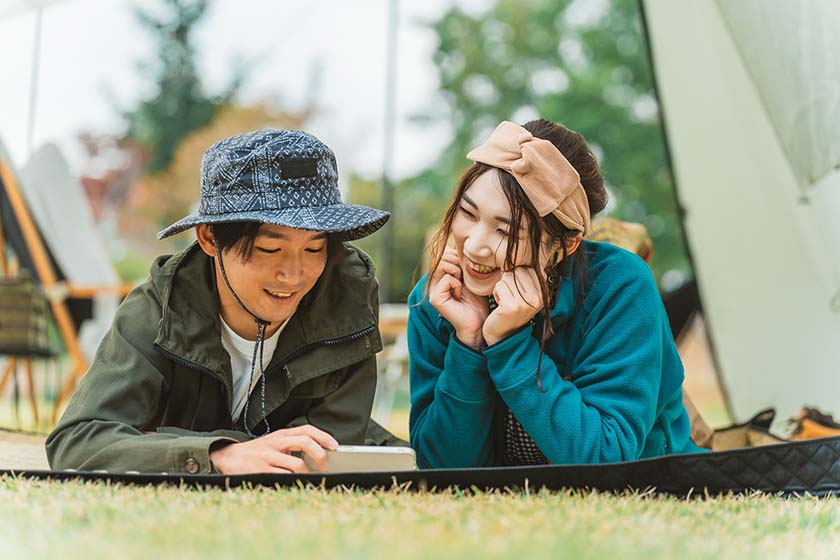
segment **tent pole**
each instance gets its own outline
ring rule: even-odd
[[[41,44],[41,36],[43,12],[43,7],[37,9],[33,54],[30,90],[29,117],[28,121],[27,144],[28,154],[31,158],[33,147],[35,122],[40,58]]]
[[[399,17],[399,0],[390,0],[388,10],[386,53],[383,158],[381,194],[381,204],[383,209],[391,213],[391,218],[382,228],[379,234],[380,248],[380,272],[378,276],[380,284],[380,302],[389,304],[393,298],[391,282],[393,266],[393,255],[396,211],[394,201],[394,183],[392,174],[395,145],[396,98],[397,74],[396,58],[398,45]]]

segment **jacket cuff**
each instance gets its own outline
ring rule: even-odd
[[[212,464],[209,456],[211,445],[220,442],[239,443],[236,439],[228,437],[197,437],[181,437],[173,439],[169,452],[169,472],[176,473],[184,472],[190,474],[208,474],[217,472]]]
[[[486,357],[489,375],[497,388],[501,391],[516,385],[535,375],[540,353],[539,343],[532,335],[531,329],[523,327],[508,337],[484,350],[482,354]]]
[[[453,333],[450,338],[444,359],[444,369],[439,382],[439,388],[448,394],[460,400],[467,402],[477,402],[485,400],[492,394],[492,383],[487,373],[487,366],[485,357],[480,353],[476,352],[462,343]]]

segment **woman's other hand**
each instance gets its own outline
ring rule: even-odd
[[[542,309],[544,302],[537,275],[537,271],[529,267],[517,267],[512,271],[504,272],[494,289],[493,295],[498,306],[489,316],[483,325],[483,337],[486,344],[490,346],[502,340],[527,323]]]

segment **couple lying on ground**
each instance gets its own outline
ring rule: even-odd
[[[376,385],[376,353],[383,348],[378,330],[378,288],[371,259],[349,242],[373,233],[389,219],[388,212],[341,203],[333,151],[310,134],[298,131],[264,130],[227,138],[208,148],[203,160],[199,210],[159,233],[159,239],[194,227],[198,242],[180,253],[156,259],[148,280],[128,295],[46,446],[52,469],[204,473],[307,472],[301,453],[323,466],[326,452],[340,444],[405,445],[369,418]],[[654,280],[643,260],[615,246],[585,241],[592,217],[604,208],[608,198],[598,163],[581,135],[560,125],[541,120],[519,125],[504,121],[468,158],[474,162],[460,180],[431,248],[430,271],[410,294],[408,332],[411,402],[410,441],[423,468],[543,464],[605,463],[700,451],[690,438],[689,419],[682,401],[683,370]]]

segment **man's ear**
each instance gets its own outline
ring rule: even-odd
[[[216,253],[216,242],[210,226],[206,224],[200,224],[195,227],[195,229],[197,240],[202,249],[208,256],[215,257]]]

